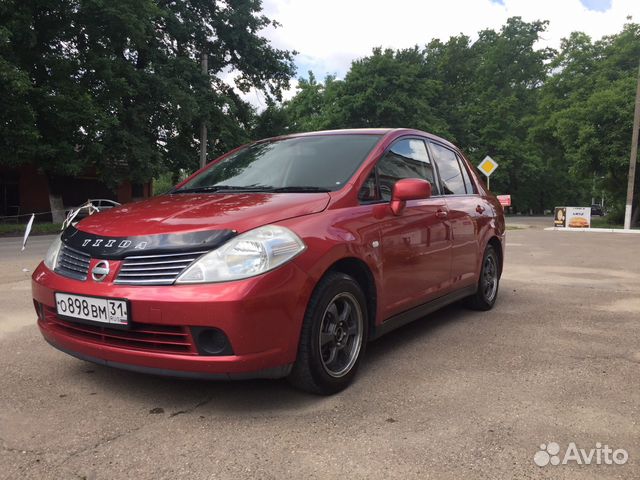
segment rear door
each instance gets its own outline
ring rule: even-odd
[[[454,150],[434,141],[430,141],[429,146],[439,173],[441,188],[445,198],[452,232],[451,276],[453,290],[475,284],[479,250],[477,217],[481,215],[479,205],[481,200],[475,189],[465,165]]]
[[[395,216],[389,207],[382,209],[379,223],[381,243],[382,269],[382,286],[381,293],[384,297],[384,319],[441,295],[448,285],[451,261],[451,237],[446,215],[447,206],[444,197],[440,196],[435,171],[427,150],[425,141],[420,138],[403,138],[395,142],[381,158],[370,178],[363,187],[361,200],[366,197],[386,204],[390,201],[395,181],[406,178],[418,178],[431,181],[433,189],[433,198],[408,201],[402,214]]]

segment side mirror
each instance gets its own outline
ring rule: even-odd
[[[426,199],[432,196],[432,188],[431,183],[423,179],[411,178],[398,180],[394,185],[392,195],[390,206],[395,215],[400,215],[406,204],[406,201],[418,199]]]

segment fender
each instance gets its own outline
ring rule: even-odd
[[[381,318],[381,307],[384,303],[383,293],[380,289],[383,274],[381,253],[377,245],[380,245],[380,231],[376,226],[359,230],[352,230],[339,228],[341,215],[346,215],[347,210],[324,211],[322,224],[318,225],[318,217],[306,219],[293,219],[278,223],[295,231],[310,248],[293,260],[297,267],[307,274],[309,285],[305,285],[301,290],[305,295],[305,305],[307,304],[315,286],[325,274],[336,262],[348,258],[354,258],[363,262],[369,269],[372,274],[378,300],[377,304],[376,321],[379,322]],[[349,225],[353,220],[353,208],[349,210]],[[371,210],[364,207],[363,213]]]
[[[502,207],[496,198],[491,193],[486,192],[483,198],[492,210],[492,218],[490,222],[483,232],[479,232],[478,244],[480,249],[478,260],[477,271],[480,272],[484,252],[490,240],[495,237],[500,241],[501,247],[501,258],[500,271],[504,264],[506,241],[506,230]]]

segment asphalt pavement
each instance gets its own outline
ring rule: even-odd
[[[30,295],[29,275],[45,251],[52,237],[33,237],[26,252],[20,253],[20,239],[0,239],[0,478],[76,479],[251,478],[417,478],[421,479],[526,478],[640,478],[640,270],[639,239],[636,235],[571,233],[542,230],[551,220],[519,218],[510,222],[526,228],[509,231],[505,268],[497,304],[491,312],[478,313],[455,304],[371,343],[355,385],[333,397],[318,397],[297,392],[284,381],[210,382],[176,380],[126,372],[86,363],[56,351],[43,341],[38,331]],[[538,466],[533,459],[553,459],[545,448],[552,442],[560,446],[559,460],[572,442],[579,449],[624,449],[629,457],[623,465],[592,463]]]

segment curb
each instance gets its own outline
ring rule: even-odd
[[[607,233],[637,234],[640,234],[640,230],[631,230],[611,228],[578,228],[556,227],[548,227],[543,230],[550,231],[559,231],[582,232]]]

